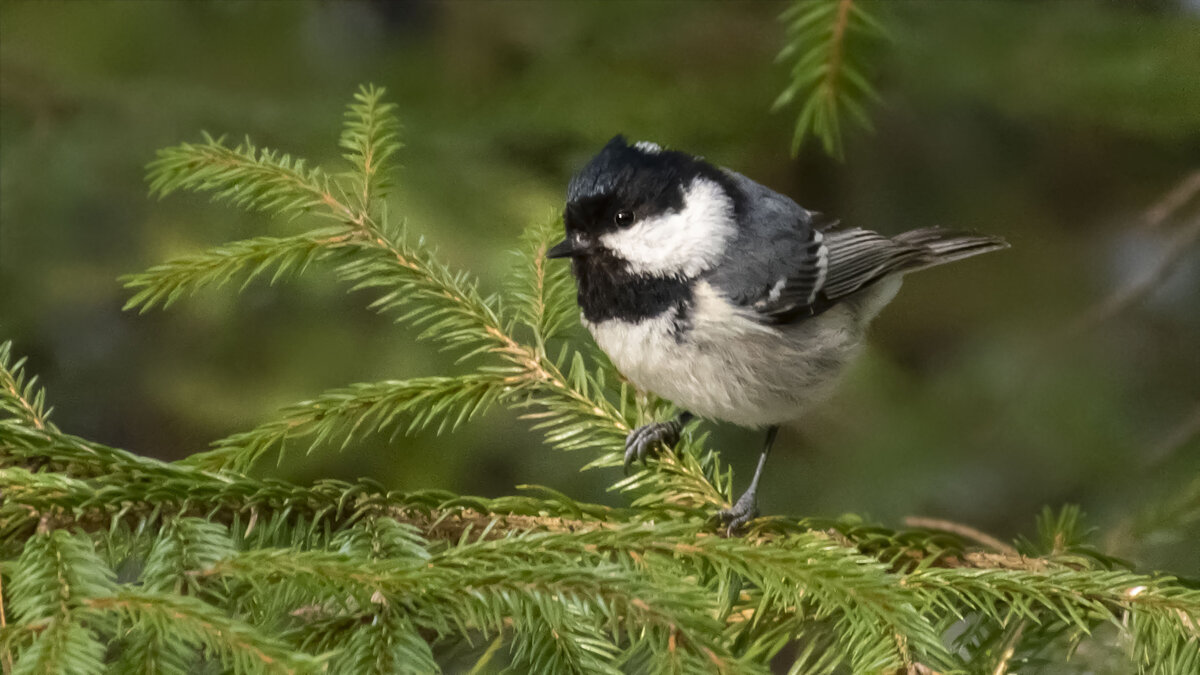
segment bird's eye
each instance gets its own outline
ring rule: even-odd
[[[614,221],[617,226],[623,228],[628,227],[634,223],[635,217],[632,211],[627,210],[623,210],[616,213],[614,217]]]

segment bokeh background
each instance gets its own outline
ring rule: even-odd
[[[705,155],[848,223],[891,232],[935,223],[1004,235],[1012,250],[914,276],[874,327],[872,346],[831,403],[781,437],[760,499],[765,511],[821,516],[855,512],[894,526],[910,515],[952,519],[1007,537],[1029,532],[1041,506],[1081,503],[1109,551],[1187,575],[1200,570],[1200,276],[1196,198],[1173,210],[1170,195],[1186,196],[1200,166],[1200,6],[1195,2],[902,2],[876,8],[893,35],[866,58],[883,102],[872,109],[876,133],[849,133],[844,162],[832,161],[812,142],[794,159],[789,152],[795,109],[771,114],[770,104],[787,83],[787,67],[773,62],[785,39],[778,2],[27,2],[0,3],[0,332],[43,378],[61,428],[105,443],[169,460],[205,448],[210,441],[269,419],[279,407],[351,382],[453,372],[450,362],[316,269],[288,283],[207,292],[166,312],[125,315],[118,276],[226,240],[299,231],[303,224],[244,214],[189,194],[148,200],[143,167],[159,147],[196,139],[202,129],[334,163],[342,108],[360,82],[383,84],[400,109],[406,146],[390,210],[437,245],[443,259],[476,272],[484,288],[499,288],[521,228],[559,213],[568,176],[617,132]],[[545,484],[579,499],[621,504],[614,470],[578,472],[592,457],[547,450],[516,416],[499,409],[455,435],[384,438],[260,469],[290,479],[370,476],[395,489],[439,488],[487,496],[511,493],[521,484]],[[756,458],[758,434],[710,426],[744,486]],[[1155,279],[1150,292],[1114,313],[1105,304],[1143,278]]]

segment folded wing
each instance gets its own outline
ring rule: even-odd
[[[853,294],[888,276],[919,270],[1007,247],[1001,238],[934,228],[914,230],[890,238],[875,232],[859,228],[836,229],[832,226],[822,229],[818,226],[808,231],[806,245],[770,287],[747,302],[767,323],[782,324],[819,314],[839,299]]]

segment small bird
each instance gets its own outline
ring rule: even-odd
[[[667,399],[683,411],[673,419],[645,424],[627,435],[624,455],[626,470],[635,458],[644,462],[651,449],[677,443],[682,428],[695,416],[767,431],[751,484],[732,507],[717,514],[732,533],[757,515],[757,488],[780,425],[796,418],[829,395],[839,375],[861,347],[868,324],[896,294],[906,273],[1008,247],[1000,238],[930,227],[890,237],[862,228],[844,228],[751,179],[698,157],[648,142],[629,143],[617,135],[569,181],[564,219],[566,238],[546,252],[548,258],[571,258],[583,323],[619,371],[638,387]]]

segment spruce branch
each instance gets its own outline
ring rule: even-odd
[[[297,652],[281,641],[264,634],[259,628],[231,618],[219,609],[197,599],[177,594],[123,588],[113,593],[88,599],[83,605],[96,615],[117,614],[128,624],[168,642],[203,646],[208,654],[215,655],[222,665],[239,673],[282,673],[319,672],[320,660]]]
[[[142,584],[146,590],[167,593],[187,594],[191,596],[200,595],[205,591],[194,583],[194,577],[188,573],[192,570],[208,566],[234,553],[234,545],[226,528],[210,521],[192,517],[176,517],[164,524],[146,559],[141,575]]]
[[[97,636],[95,626],[83,622],[82,611],[90,600],[110,593],[115,586],[113,573],[97,556],[90,540],[58,530],[39,532],[27,541],[13,569],[8,599],[17,625],[38,626],[36,636],[28,648],[18,653],[14,666],[14,673],[45,673],[50,672],[101,673],[104,648]]]
[[[23,372],[25,357],[12,361],[11,341],[0,342],[0,411],[8,414],[38,430],[57,431],[48,419],[50,411],[45,408],[45,395],[43,390],[37,386],[37,376],[25,380]]]
[[[378,295],[369,307],[377,312],[396,314],[398,323],[405,323],[423,329],[418,338],[439,341],[444,347],[465,351],[462,360],[483,353],[497,353],[510,360],[518,360],[525,356],[525,350],[507,332],[501,322],[497,298],[481,296],[472,277],[466,273],[453,271],[431,255],[422,239],[411,245],[402,233],[391,233],[375,223],[366,212],[358,212],[354,217],[361,222],[359,230],[364,242],[358,256],[338,268],[339,277],[355,291],[368,290]]]
[[[550,261],[544,256],[561,231],[561,219],[557,216],[526,229],[521,238],[521,248],[512,252],[515,264],[506,289],[515,318],[530,330],[540,354],[545,354],[547,341],[563,337],[568,328],[576,324],[578,313],[573,296],[573,284],[568,265],[549,265]]]
[[[143,314],[157,306],[167,309],[179,300],[210,286],[222,287],[239,275],[244,275],[239,290],[243,290],[256,279],[268,274],[272,284],[289,274],[301,274],[314,262],[340,252],[350,245],[352,235],[341,228],[325,228],[290,237],[259,237],[217,246],[201,253],[177,258],[139,273],[122,277],[125,288],[134,291],[123,307],[126,311],[136,309]]]
[[[1124,571],[1081,570],[1058,568],[1039,573],[1016,570],[930,569],[916,572],[906,577],[905,584],[923,594],[929,606],[964,617],[963,608],[978,612],[996,625],[1007,626],[1019,620],[1031,626],[1057,626],[1056,633],[1068,629],[1088,635],[1104,622],[1114,625],[1131,638],[1142,663],[1151,664],[1157,659],[1164,659],[1161,672],[1189,673],[1183,666],[1200,648],[1200,591],[1183,588],[1168,578],[1156,578]]]
[[[275,531],[335,532],[384,516],[415,528],[427,539],[446,542],[504,537],[524,530],[575,534],[610,529],[623,523],[642,522],[636,511],[580,503],[557,494],[550,500],[515,495],[493,499],[471,498],[438,491],[407,493],[387,492],[366,479],[354,483],[326,480],[309,487],[160,463],[158,467],[140,461],[128,465],[106,464],[112,473],[84,480],[53,473],[32,473],[20,468],[0,469],[0,488],[7,498],[0,510],[0,522],[8,532],[23,527],[78,528],[96,533],[119,527],[127,531],[158,531],[175,518],[202,517],[208,521],[226,523],[244,539],[266,542],[276,541]],[[778,518],[748,539],[758,545],[769,545],[778,538],[808,532],[815,526],[833,538],[830,542],[891,559],[922,560],[922,566],[974,567],[1045,571],[1046,561],[967,552],[954,556],[928,553],[929,545],[919,532],[885,534],[877,527],[865,528],[833,522],[785,524]],[[54,445],[36,445],[26,452],[54,454],[60,450]],[[703,521],[683,520],[680,525],[703,532]]]
[[[14,675],[42,675],[46,673],[70,673],[74,675],[101,675],[104,671],[102,660],[105,648],[87,628],[75,622],[64,620],[52,620],[41,627],[35,640],[14,664]]]
[[[161,198],[181,189],[211,193],[214,199],[247,209],[293,217],[320,207],[340,207],[333,196],[334,187],[329,176],[319,168],[308,168],[304,160],[272,150],[257,147],[248,139],[233,147],[227,146],[223,137],[214,138],[205,132],[202,143],[186,143],[161,150],[147,168],[151,194]]]
[[[572,626],[571,605],[577,605],[609,631],[620,631],[630,639],[647,640],[658,659],[674,658],[667,644],[674,639],[678,649],[692,653],[689,662],[714,659],[734,669],[738,662],[719,644],[712,641],[711,599],[689,584],[671,583],[665,578],[649,579],[633,568],[601,562],[580,563],[577,543],[556,547],[541,534],[517,535],[456,546],[417,564],[403,565],[393,561],[365,564],[339,554],[272,551],[247,552],[201,572],[206,576],[227,576],[255,584],[259,592],[269,594],[281,580],[302,579],[329,597],[351,597],[356,606],[369,606],[373,601],[407,607],[412,621],[440,633],[473,629],[489,634],[501,631],[510,623],[520,633],[539,633],[549,624],[563,641],[579,629]]]
[[[0,420],[0,468],[26,468],[45,471],[47,476],[67,478],[89,478],[99,476],[177,477],[183,475],[180,469],[165,463],[60,432],[33,428],[11,420]]]
[[[725,613],[733,636],[768,627],[791,634],[829,620],[838,645],[835,651],[858,664],[935,663],[945,655],[921,645],[932,628],[919,629],[916,640],[908,632],[919,626],[940,627],[945,621],[913,623],[903,619],[902,640],[895,640],[888,617],[920,607],[936,616],[959,618],[972,611],[983,612],[993,621],[1033,616],[1037,621],[1071,619],[1075,626],[1117,621],[1133,599],[1149,609],[1129,615],[1148,650],[1170,637],[1194,634],[1200,600],[1169,580],[1113,571],[1108,577],[1046,561],[1020,569],[964,570],[923,568],[897,578],[888,566],[844,548],[837,539],[814,533],[726,539],[705,533],[700,523],[681,521],[675,526],[628,521],[537,533],[527,531],[551,520],[492,517],[443,540],[458,546],[433,557],[418,552],[425,543],[401,524],[383,525],[381,514],[403,518],[412,508],[381,512],[379,497],[365,505],[347,492],[327,489],[308,492],[313,513],[342,507],[341,520],[326,520],[321,529],[349,527],[361,533],[332,540],[342,556],[332,561],[368,574],[358,581],[379,582],[376,569],[358,567],[355,551],[381,551],[367,557],[395,564],[408,558],[421,567],[431,561],[479,571],[485,558],[495,559],[495,565],[529,556],[548,556],[565,562],[609,565],[620,559],[674,578],[741,579],[739,594],[747,594]],[[135,511],[128,500],[136,495],[110,493],[128,478],[101,478],[107,485],[10,469],[3,476],[16,479],[1,486],[9,498],[6,509],[37,503],[13,484],[39,480],[59,504],[78,503],[84,495],[95,495],[97,501],[123,505],[113,514]],[[260,494],[258,528],[271,528],[270,509],[296,513],[304,511],[296,495],[289,496],[281,484],[274,493]],[[199,503],[229,503],[235,491],[195,490],[195,481],[187,494]],[[254,481],[210,474],[214,485],[244,482],[240,490],[263,489]],[[36,521],[44,527],[77,526],[80,520],[59,521],[41,512]],[[144,493],[179,490],[156,480],[145,481]],[[459,500],[461,512],[479,512],[486,500]],[[167,513],[170,507],[162,500],[146,505],[147,512]],[[430,513],[429,517],[443,523],[454,515]],[[152,521],[141,520],[138,529],[158,529]],[[476,541],[474,552],[461,548],[463,541]],[[286,558],[294,551],[281,550],[271,554]],[[309,522],[302,514],[296,524],[307,528]],[[730,597],[727,590],[706,597]],[[98,523],[111,524],[111,517],[100,517]],[[77,508],[69,512],[81,516],[87,509]],[[1070,518],[1054,518],[1054,522],[1070,523]],[[536,507],[544,511],[551,503],[543,502]],[[854,619],[839,618],[853,610]],[[195,476],[208,474],[190,469]]]
[[[247,208],[285,213],[320,208],[317,212],[343,223],[338,230],[320,229],[286,241],[292,253],[280,250],[271,255],[263,249],[270,241],[252,240],[169,263],[142,274],[126,277],[127,285],[140,290],[125,306],[146,308],[162,301],[172,301],[202,286],[223,281],[251,264],[257,265],[251,277],[272,266],[286,270],[318,256],[317,247],[339,249],[357,243],[359,257],[339,267],[339,273],[357,289],[382,289],[386,292],[373,306],[382,311],[410,307],[421,301],[437,303],[441,309],[403,317],[425,325],[428,334],[440,334],[451,344],[478,344],[463,328],[483,328],[493,343],[510,350],[517,346],[502,330],[496,309],[476,291],[473,283],[466,275],[453,273],[422,250],[422,241],[415,248],[404,242],[401,234],[377,223],[368,206],[350,204],[322,171],[314,168],[306,173],[294,169],[302,160],[276,160],[276,153],[247,146],[231,149],[209,138],[207,145],[184,144],[164,151],[148,168],[152,191],[164,196],[179,188],[214,193],[214,198]]]
[[[425,327],[427,336],[435,335],[452,344],[477,344],[480,340],[468,337],[467,328],[482,330],[491,346],[516,361],[526,356],[526,350],[504,331],[494,299],[482,298],[468,275],[451,271],[429,254],[422,239],[411,245],[401,231],[381,221],[375,212],[384,210],[367,188],[366,197],[353,202],[321,169],[302,170],[303,162],[269,150],[259,150],[248,142],[232,149],[208,136],[204,145],[186,144],[163,150],[147,170],[152,193],[163,196],[180,189],[212,193],[215,199],[246,208],[286,214],[321,207],[317,212],[342,223],[340,237],[324,231],[313,232],[293,244],[303,248],[304,242],[337,246],[359,243],[359,258],[339,267],[340,275],[357,290],[372,288],[383,293],[373,306],[382,312],[409,309],[425,301],[440,307],[432,313],[424,306],[418,313],[401,316]],[[399,145],[395,141],[396,122],[390,106],[378,104],[382,90],[364,90],[348,113],[350,120],[343,141],[359,169],[360,184],[380,186],[378,174]],[[144,279],[142,293],[165,297],[171,294],[165,274],[133,276]],[[302,201],[297,207],[288,198]]]
[[[9,594],[14,620],[27,623],[49,620],[68,620],[87,598],[107,594],[113,587],[113,574],[96,555],[91,541],[62,530],[38,532],[28,540],[14,568]]]
[[[381,89],[364,88],[347,111],[348,122],[341,142],[358,170],[347,175],[357,179],[361,192],[351,195],[320,168],[306,168],[305,161],[267,149],[258,149],[248,140],[231,149],[222,140],[206,135],[202,144],[184,144],[162,150],[148,168],[151,193],[162,197],[180,189],[213,194],[214,199],[247,209],[294,216],[308,211],[336,220],[343,226],[336,234],[323,230],[307,233],[308,244],[341,247],[353,242],[360,244],[361,258],[340,267],[341,274],[357,288],[383,288],[388,291],[375,305],[382,310],[409,307],[416,301],[431,301],[443,307],[434,317],[461,326],[483,327],[502,348],[516,346],[503,332],[496,308],[479,295],[468,275],[453,273],[430,257],[420,240],[415,247],[404,241],[403,233],[377,220],[376,211],[385,214],[379,196],[371,193],[384,187],[379,174],[387,165],[387,160],[399,147],[396,137],[398,126],[392,106],[380,104]],[[142,279],[140,295],[171,297],[172,276],[149,274],[132,276],[130,281]],[[234,252],[244,257],[255,246],[245,242]],[[437,329],[448,328],[448,323],[431,322]],[[303,239],[292,244],[304,248]],[[200,275],[201,284],[212,280]]]
[[[780,17],[787,27],[788,42],[778,55],[777,62],[793,61],[790,83],[773,103],[772,110],[777,111],[799,99],[801,103],[792,141],[792,155],[797,154],[809,134],[820,138],[825,153],[839,160],[843,158],[842,115],[847,112],[863,129],[872,130],[872,125],[863,101],[878,102],[879,96],[863,74],[863,66],[851,46],[854,35],[877,38],[888,37],[883,25],[856,0],[796,0]]]
[[[353,166],[353,170],[345,176],[357,186],[358,208],[369,211],[373,199],[384,199],[389,186],[388,177],[389,159],[402,148],[399,138],[400,123],[394,113],[395,104],[381,102],[386,89],[372,85],[364,85],[354,94],[354,102],[349,105],[345,115],[345,122],[339,145],[348,152],[344,156]]]
[[[324,644],[314,639],[306,643],[308,648],[335,647],[344,639],[345,646],[330,663],[330,671],[339,673],[414,674],[441,673],[430,645],[403,613],[389,608],[384,608],[379,611],[358,617],[340,617],[336,620],[324,622],[328,625]]]
[[[193,455],[184,462],[203,468],[245,471],[264,455],[274,450],[283,452],[288,441],[303,439],[309,451],[338,437],[342,449],[365,435],[395,428],[396,432],[412,433],[437,425],[437,432],[451,431],[478,415],[497,402],[518,391],[524,382],[504,372],[482,372],[453,377],[434,377],[360,384],[327,392],[314,399],[296,404],[284,410],[278,419],[258,427],[215,442],[212,450]]]
[[[331,545],[333,549],[345,553],[364,556],[372,560],[393,560],[397,559],[426,560],[430,557],[426,548],[429,543],[417,528],[409,524],[399,522],[393,518],[383,516],[362,520],[333,538]]]
[[[188,675],[192,670],[193,663],[196,659],[196,650],[187,643],[164,640],[157,634],[146,631],[133,631],[121,644],[121,654],[111,670],[120,675],[142,675],[150,672],[156,675]]]
[[[772,539],[769,545],[749,545],[744,541],[705,535],[678,547],[674,553],[685,552],[723,570],[722,576],[744,579],[751,591],[749,621],[741,626],[753,625],[760,616],[781,612],[789,615],[789,628],[799,631],[808,620],[830,618],[835,622],[840,654],[856,673],[911,665],[911,651],[930,661],[944,665],[952,661],[933,625],[919,613],[908,592],[881,562],[845,548],[821,534],[806,533]],[[796,566],[797,559],[806,560],[804,565]],[[811,608],[812,615],[800,610],[805,607]]]
[[[412,525],[433,539],[455,541],[465,536],[502,536],[513,529],[575,531],[604,527],[610,520],[630,518],[629,512],[575,502],[563,497],[548,500],[517,496],[486,500],[432,491],[405,494],[385,491],[372,482],[322,481],[308,488],[270,480],[257,480],[235,474],[208,472],[110,452],[103,463],[104,474],[78,464],[80,454],[89,459],[95,456],[64,440],[31,433],[14,438],[21,443],[8,444],[0,426],[0,446],[5,456],[51,458],[51,465],[70,466],[89,478],[75,478],[59,473],[33,473],[18,466],[0,469],[0,491],[6,498],[0,505],[0,542],[18,543],[39,528],[79,528],[93,532],[125,532],[158,531],[176,518],[198,517],[227,524],[246,539],[268,543],[299,530],[315,541],[326,532],[340,530],[368,517],[387,516]],[[101,445],[86,450],[105,450]]]

